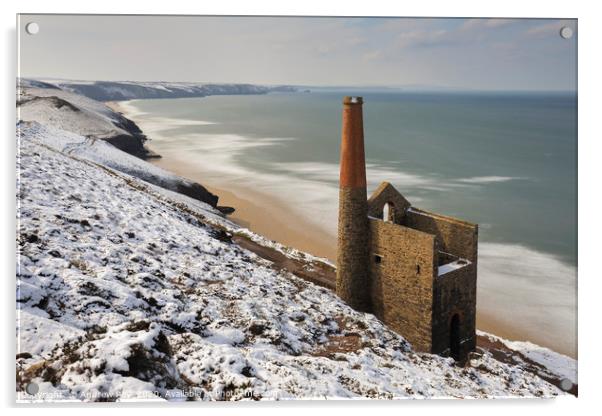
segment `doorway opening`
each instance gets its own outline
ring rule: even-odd
[[[460,356],[461,352],[460,331],[460,318],[458,314],[454,314],[451,320],[450,325],[450,354],[454,360],[458,361],[461,357]]]

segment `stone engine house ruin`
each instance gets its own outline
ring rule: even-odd
[[[429,212],[413,207],[391,184],[384,182],[367,199],[362,110],[362,97],[344,97],[343,110],[340,177],[336,291],[338,295],[355,309],[372,313],[410,342],[415,350],[449,356],[461,360],[476,347],[475,321],[478,225],[457,219]]]

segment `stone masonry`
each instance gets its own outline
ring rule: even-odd
[[[366,201],[365,161],[363,141],[362,98],[345,97],[344,101],[342,142],[336,289],[338,295],[356,309],[373,313],[385,323],[408,340],[416,350],[450,356],[462,361],[476,346],[476,330],[475,326],[478,225],[415,208],[389,183],[383,182]]]

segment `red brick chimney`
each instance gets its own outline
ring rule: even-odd
[[[364,147],[363,123],[362,106],[363,102],[362,97],[345,97],[343,101],[342,128],[340,171],[340,187],[357,188],[366,188],[365,154]]]

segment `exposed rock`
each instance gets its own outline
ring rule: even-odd
[[[221,212],[226,215],[229,215],[235,212],[235,208],[227,206],[217,206],[216,208]]]

